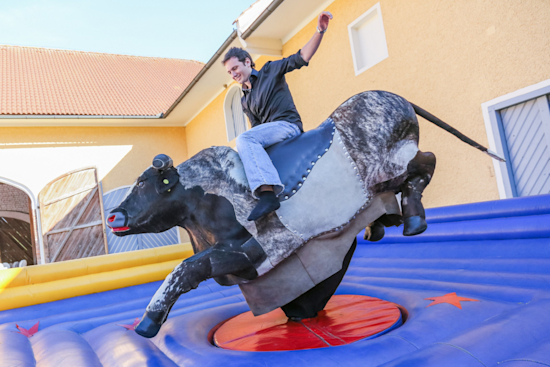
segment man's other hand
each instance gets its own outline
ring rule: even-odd
[[[325,11],[321,13],[318,18],[318,27],[319,31],[323,32],[324,31],[328,28],[329,21],[333,18],[333,15],[329,12]]]

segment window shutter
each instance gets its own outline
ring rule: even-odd
[[[546,95],[500,110],[499,113],[509,157],[509,163],[513,177],[512,182],[515,187],[514,196],[529,196],[550,193],[550,112],[548,96]]]

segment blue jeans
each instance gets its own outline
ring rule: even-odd
[[[292,138],[301,134],[301,132],[297,125],[284,121],[275,121],[256,126],[238,136],[236,140],[237,149],[243,164],[250,188],[254,197],[258,198],[258,188],[263,185],[273,185],[275,194],[278,195],[284,190],[284,186],[281,181],[278,173],[265,150],[268,147],[282,141]]]

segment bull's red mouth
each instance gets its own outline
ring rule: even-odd
[[[128,227],[120,227],[116,228],[111,228],[112,230],[112,232],[122,232],[130,230],[130,228]]]

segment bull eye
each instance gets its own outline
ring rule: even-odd
[[[143,181],[139,181],[137,184],[137,186],[141,188],[142,187],[144,186],[144,182]]]
[[[165,184],[169,184],[169,180],[168,179],[164,179],[163,182]]]

